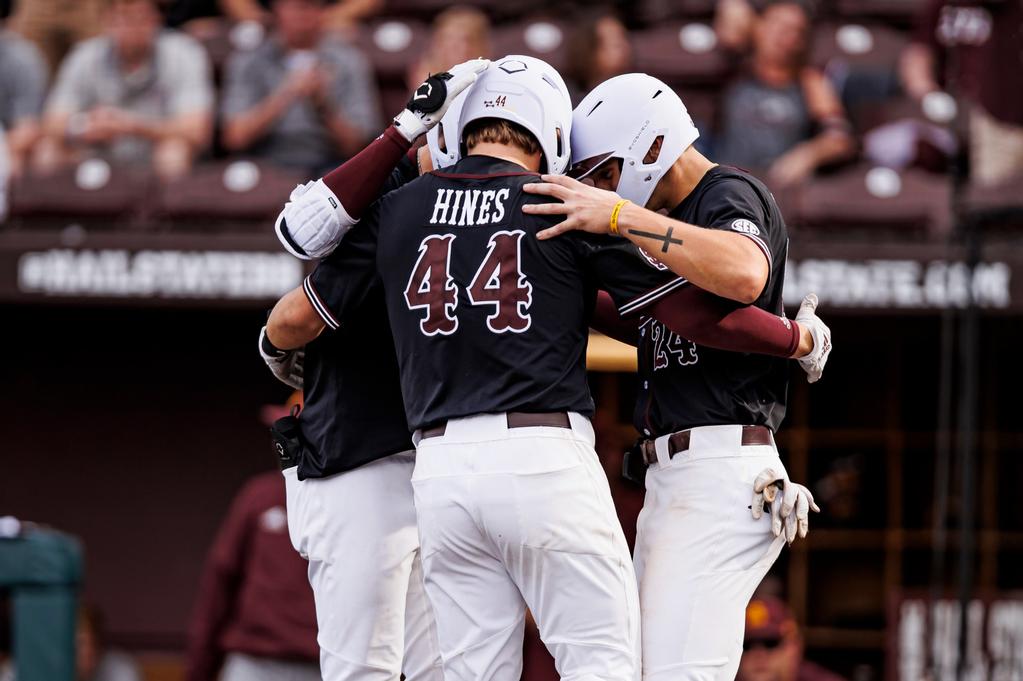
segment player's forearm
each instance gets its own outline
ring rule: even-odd
[[[628,203],[620,213],[618,223],[620,234],[631,241],[677,274],[686,278],[695,286],[719,296],[743,303],[751,303],[759,297],[768,279],[769,271],[767,258],[755,243],[740,234],[719,230],[706,229],[675,220]]]
[[[274,307],[267,322],[267,338],[279,350],[291,350],[299,348],[316,338],[322,331],[325,325],[309,301],[302,287],[298,287],[284,296]]]
[[[675,333],[698,344],[727,351],[758,354],[787,358],[802,357],[812,349],[812,338],[796,323],[753,306],[742,306],[691,286],[687,286],[655,303],[645,313],[664,323]]]
[[[345,210],[353,218],[358,219],[363,213],[379,196],[388,178],[403,156],[409,152],[412,144],[395,130],[394,126],[389,126],[382,135],[375,139],[360,152],[340,166],[323,177],[324,184],[337,196]]]

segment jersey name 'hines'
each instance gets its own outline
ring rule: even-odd
[[[430,224],[445,224],[451,226],[472,226],[499,223],[505,218],[505,202],[511,193],[509,187],[496,190],[474,190],[438,189]]]

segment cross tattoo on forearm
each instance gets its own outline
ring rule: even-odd
[[[664,242],[660,252],[667,253],[669,246],[672,244],[682,245],[684,240],[672,237],[674,227],[668,226],[666,234],[662,235],[629,228],[629,233],[639,236]]]

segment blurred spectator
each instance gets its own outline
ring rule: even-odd
[[[76,657],[77,681],[142,681],[142,676],[137,664],[130,656],[122,652],[107,649],[106,645],[104,624],[102,614],[93,606],[85,605],[80,608],[76,640]]]
[[[0,681],[13,681],[13,666],[10,659],[11,650],[10,621],[10,612],[8,595],[5,590],[0,590]]]
[[[271,4],[276,28],[271,37],[253,51],[235,53],[228,64],[223,105],[224,128],[222,141],[228,150],[249,153],[284,166],[303,168],[314,174],[336,165],[342,160],[358,152],[379,127],[378,97],[372,72],[366,58],[356,49],[324,34],[324,0],[274,0]]]
[[[168,25],[179,26],[193,20],[211,17],[223,17],[233,22],[256,21],[269,25],[273,20],[269,10],[270,0],[163,0],[167,7]],[[331,29],[344,29],[355,25],[359,21],[376,13],[383,7],[384,0],[335,0],[326,10],[326,26]]]
[[[947,121],[955,113],[954,103],[942,88],[955,89],[954,94],[970,104],[969,119],[970,165],[972,179],[982,185],[998,184],[1023,171],[1023,88],[1019,87],[1023,38],[1023,4],[1015,1],[988,0],[930,0],[921,15],[915,36],[902,55],[900,68],[903,84],[907,93],[922,104],[924,113],[933,119]]]
[[[102,615],[98,609],[90,605],[84,605],[79,609],[75,644],[76,668],[76,681],[143,681],[139,667],[129,654],[106,648],[104,621]],[[16,681],[12,662],[9,656],[10,646],[8,623],[8,614],[0,600],[0,681]]]
[[[407,76],[407,84],[410,89],[414,89],[427,78],[429,74],[445,71],[455,65],[474,58],[491,58],[490,23],[486,15],[479,9],[467,6],[453,6],[440,13],[433,21],[430,45],[426,52],[410,69]]]
[[[8,209],[8,191],[10,174],[9,161],[9,155],[6,142],[5,133],[1,124],[0,126],[0,224],[2,224],[6,218]]]
[[[764,8],[754,24],[752,35],[752,49],[748,73],[729,86],[722,101],[722,145],[717,154],[721,161],[752,169],[767,169],[769,183],[779,187],[794,185],[807,179],[820,167],[848,159],[855,153],[855,146],[842,105],[832,86],[821,71],[807,64],[812,24],[809,8],[798,0],[774,0]]]
[[[235,22],[252,21],[269,24],[270,16],[266,3],[255,0],[170,0],[166,5],[167,25],[178,27],[195,20],[213,17],[223,17]]]
[[[714,23],[714,29],[721,47],[728,51],[741,54],[748,49],[751,35],[756,18],[756,12],[748,0],[718,0],[715,10]]]
[[[307,564],[291,545],[287,525],[285,483],[279,471],[272,471],[250,479],[236,496],[212,546],[202,575],[189,633],[186,681],[261,681],[275,679],[319,681],[317,630],[313,598],[306,574]]]
[[[39,119],[46,91],[47,75],[45,63],[36,48],[29,42],[10,32],[0,29],[0,127],[3,131],[7,149],[5,159],[0,159],[0,165],[8,170],[4,177],[19,176],[40,133]]]
[[[209,61],[203,48],[193,39],[175,31],[161,31],[161,18],[154,0],[104,0],[105,35],[81,43],[65,60],[47,104],[44,125],[46,135],[35,158],[40,170],[46,172],[86,154],[99,153],[121,163],[152,165],[162,179],[173,179],[186,174],[196,154],[208,145],[211,132],[213,96]]]
[[[36,44],[46,59],[50,73],[55,72],[67,54],[76,43],[94,36],[100,32],[102,6],[106,0],[16,0],[10,26],[32,42]]]
[[[743,647],[744,651],[740,660],[737,681],[844,681],[841,677],[803,658],[803,641],[794,617],[784,602],[774,597],[755,597],[748,606],[746,612],[746,626]]]
[[[627,29],[613,12],[606,9],[585,17],[570,37],[567,47],[568,55],[568,67],[565,74],[573,101],[577,102],[597,85],[614,76],[630,72],[632,68],[633,56]]]

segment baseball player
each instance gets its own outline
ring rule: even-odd
[[[673,679],[729,681],[734,678],[742,649],[743,613],[747,602],[785,543],[806,534],[808,509],[817,510],[808,489],[788,480],[772,438],[785,413],[788,371],[783,361],[764,356],[726,354],[693,342],[653,318],[643,318],[638,331],[640,386],[634,422],[645,438],[639,451],[649,466],[645,478],[647,494],[638,524],[635,558],[643,622],[643,678],[650,681]],[[579,104],[573,116],[573,173],[590,185],[564,177],[544,177],[546,184],[530,184],[524,191],[556,197],[563,203],[523,206],[527,214],[568,216],[562,223],[540,235],[544,239],[571,230],[615,232],[697,286],[739,302],[782,315],[782,291],[788,240],[785,224],[770,192],[758,180],[739,170],[713,164],[691,146],[699,135],[679,97],[663,82],[643,74],[627,74],[602,83]],[[795,319],[814,335],[814,350],[800,361],[812,382],[819,379],[831,348],[830,332],[814,314],[817,298],[808,296]],[[761,517],[765,501],[772,501],[770,518]],[[667,218],[653,211],[668,210]]]
[[[310,340],[302,354],[276,352],[262,332],[259,350],[275,374],[291,386],[305,389],[305,406],[300,418],[278,426],[286,485],[289,532],[294,546],[309,562],[308,573],[316,605],[322,676],[325,681],[358,680],[398,681],[403,672],[409,681],[443,679],[434,622],[424,590],[411,484],[413,448],[398,386],[398,371],[381,295],[377,291],[348,313],[349,325],[333,334]],[[332,227],[342,230],[342,216],[355,223],[346,211],[368,205],[388,180],[395,186],[419,174],[407,155],[414,141],[436,123],[458,95],[488,63],[475,60],[433,77],[421,86],[387,131],[356,157],[326,177],[296,189],[293,200],[306,196],[306,206],[318,207],[312,197],[327,197]],[[318,242],[305,239],[300,246],[288,230],[285,211],[275,226],[284,246],[301,258],[317,254]]]
[[[264,338],[282,352],[303,346],[327,327],[340,329],[373,292],[381,289],[394,337],[409,426],[416,429],[417,459],[413,480],[427,589],[436,614],[446,676],[457,679],[519,678],[524,607],[529,604],[565,678],[626,679],[636,674],[637,619],[632,571],[607,486],[595,456],[587,415],[592,411],[583,365],[590,282],[601,282],[623,307],[640,310],[668,298],[681,279],[647,265],[632,249],[604,239],[572,239],[543,243],[530,238],[551,221],[521,216],[522,186],[535,180],[534,169],[562,170],[567,165],[570,106],[547,69],[532,69],[521,59],[505,59],[491,67],[467,96],[457,135],[470,154],[448,172],[432,173],[384,196],[302,286],[277,303]]]

